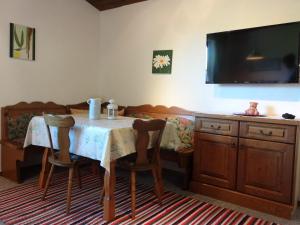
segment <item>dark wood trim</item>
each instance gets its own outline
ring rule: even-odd
[[[36,55],[35,51],[36,47],[36,44],[35,43],[36,39],[35,28],[32,28],[33,32],[33,43],[32,50],[33,50],[32,55],[32,59],[34,62]]]
[[[13,36],[14,24],[12,23],[10,23],[10,47],[9,56],[12,57],[13,57]]]
[[[102,11],[111,9],[123,6],[140,2],[147,1],[145,0],[87,0],[87,1],[99,10]]]
[[[269,200],[260,198],[223,188],[220,188],[212,185],[204,184],[192,181],[190,185],[190,190],[203,195],[207,195],[214,198],[229,202],[249,208],[267,213],[288,219],[292,219],[291,218],[293,211],[293,205],[284,204]]]

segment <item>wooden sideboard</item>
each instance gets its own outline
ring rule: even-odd
[[[290,218],[296,208],[299,189],[298,182],[298,170],[299,133],[300,120],[286,120],[278,118],[237,116],[231,116],[207,114],[196,114],[194,163],[193,178],[190,187],[192,191],[226,201],[230,202],[285,218]]]

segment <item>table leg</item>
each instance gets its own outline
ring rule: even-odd
[[[100,172],[100,164],[98,160],[93,160],[91,165],[92,171],[92,172],[94,175],[98,175],[98,177],[101,173]]]
[[[157,175],[159,183],[159,187],[161,195],[162,197],[164,193],[164,188],[162,174],[162,169],[161,164],[159,161],[157,171]]]
[[[114,195],[116,179],[115,170],[115,161],[114,161],[110,163],[110,172],[106,171],[108,170],[105,171],[104,182],[104,188],[105,192],[104,201],[104,220],[106,221],[110,221],[114,219],[115,217],[115,195]]]
[[[51,151],[47,148],[45,148],[44,151],[42,162],[42,167],[39,177],[39,186],[42,190],[45,186],[46,182],[49,172],[50,168],[50,163],[49,165],[48,159],[50,152]]]

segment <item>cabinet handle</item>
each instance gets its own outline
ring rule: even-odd
[[[220,130],[221,129],[221,125],[219,125],[216,127],[212,124],[211,123],[210,127],[215,130]]]
[[[267,133],[266,133],[262,130],[260,130],[260,134],[267,136],[272,136],[272,131],[270,131]]]
[[[236,147],[236,143],[234,141],[232,144],[231,142],[231,147],[234,148]]]

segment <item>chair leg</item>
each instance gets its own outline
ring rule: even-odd
[[[155,167],[157,176],[159,186],[160,194],[163,195],[164,193],[164,189],[162,175],[162,168],[159,162],[158,165],[156,168]]]
[[[80,170],[78,164],[77,164],[75,168],[75,171],[78,182],[79,189],[81,189],[82,185],[81,184],[81,179]]]
[[[46,184],[42,198],[42,200],[44,200],[46,196],[47,192],[49,188],[50,183],[53,175],[54,169],[54,168],[55,167],[52,163],[51,168],[47,179]]]
[[[103,205],[103,202],[105,193],[104,186],[103,187],[100,194],[100,205]]]
[[[152,168],[152,172],[154,180],[154,185],[156,194],[158,198],[159,204],[163,203],[162,202],[161,194],[162,196],[161,189],[159,179],[157,174],[157,170],[156,168]]]
[[[71,202],[71,198],[72,186],[72,182],[74,170],[73,168],[69,168],[69,172],[68,185],[67,200],[67,202],[66,213],[69,214]]]
[[[136,199],[136,174],[134,170],[132,170],[131,173],[131,180],[130,178],[131,182],[131,207],[132,215],[132,219],[136,219],[135,218],[136,213],[135,215]]]
[[[130,174],[129,183],[129,187],[127,189],[128,194],[131,195],[131,182],[132,184],[131,180],[131,176]]]

